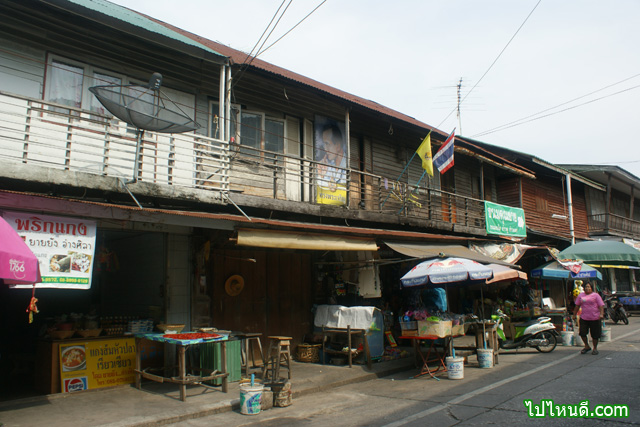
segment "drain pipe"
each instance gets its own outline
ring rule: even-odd
[[[572,199],[571,180],[571,174],[567,173],[566,178],[567,188],[566,186],[568,204],[569,222],[571,241],[572,245],[575,244],[574,218],[573,213]]]

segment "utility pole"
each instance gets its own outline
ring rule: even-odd
[[[459,123],[458,130],[459,128],[459,130],[458,134],[461,135],[462,133],[461,116],[460,106],[461,108],[461,93],[462,81],[462,77],[461,77],[457,86],[457,115]]]

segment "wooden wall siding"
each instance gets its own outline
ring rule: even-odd
[[[507,206],[522,208],[520,200],[520,177],[514,177],[507,179],[503,179],[496,181],[496,197],[497,203]]]
[[[531,229],[564,238],[570,238],[569,219],[553,219],[552,214],[568,215],[568,206],[565,194],[560,179],[556,184],[538,180],[522,179],[523,192],[523,208],[525,212],[525,219],[527,227]],[[576,238],[583,239],[588,237],[588,225],[585,199],[583,186],[578,185],[573,181],[572,193],[574,232]]]
[[[212,308],[213,326],[220,329],[263,333],[263,345],[268,335],[284,335],[293,337],[295,343],[301,343],[305,335],[313,331],[311,273],[311,258],[309,254],[277,251],[222,249],[212,250],[211,263],[211,273],[213,281]],[[225,280],[236,273],[244,277],[244,289],[239,296],[229,296],[225,290]],[[255,263],[246,260],[255,259]]]

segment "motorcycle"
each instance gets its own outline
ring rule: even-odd
[[[542,317],[523,323],[515,324],[516,330],[516,334],[512,340],[507,340],[503,328],[503,320],[509,317],[499,310],[497,315],[492,315],[492,318],[498,322],[498,327],[497,331],[499,346],[504,349],[533,348],[540,352],[545,353],[551,352],[556,348],[560,335],[549,317]]]
[[[628,316],[623,304],[622,304],[614,293],[611,294],[605,294],[604,303],[605,301],[605,311],[604,309],[605,318],[608,318],[616,324],[621,320],[625,325],[629,324]]]

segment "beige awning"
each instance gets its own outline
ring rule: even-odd
[[[321,234],[301,232],[288,232],[269,230],[254,230],[238,229],[237,245],[270,248],[304,249],[313,250],[359,251],[377,251],[378,247],[373,239],[343,236],[338,236],[327,234]]]
[[[518,268],[512,264],[501,261],[479,253],[461,245],[430,245],[417,243],[399,242],[388,242],[383,242],[393,250],[407,256],[418,258],[457,257],[469,259],[488,264],[497,264],[509,267]]]
[[[525,273],[503,265],[493,263],[488,265],[493,271],[493,278],[486,280],[486,283],[489,284],[497,282],[509,280],[520,279],[527,280],[528,278],[527,274]]]

